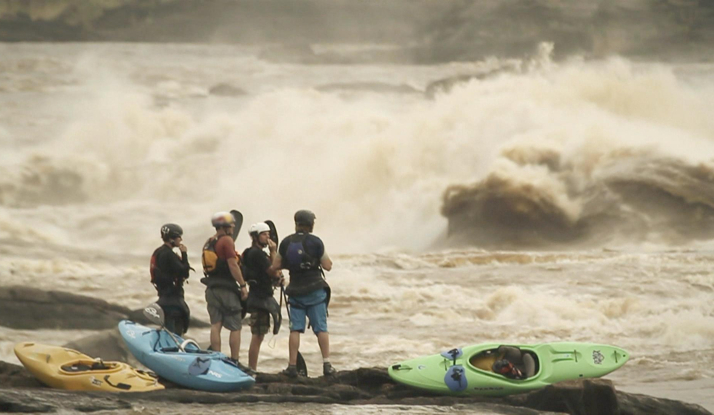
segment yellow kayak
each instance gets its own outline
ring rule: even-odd
[[[121,362],[104,362],[98,359],[94,359],[75,350],[61,347],[45,345],[29,342],[16,344],[14,351],[24,367],[42,382],[51,387],[70,390],[122,392],[140,392],[164,389],[164,386],[158,383],[156,378],[146,373]]]

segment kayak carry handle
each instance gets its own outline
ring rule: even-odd
[[[452,357],[453,361],[453,364],[456,365],[456,361],[457,357],[461,354],[460,350],[455,348],[455,349],[450,350],[448,353]]]
[[[201,349],[197,342],[192,339],[186,339],[179,345],[179,349],[182,351],[185,351],[186,346],[189,345],[193,345],[195,348],[200,350]]]
[[[445,362],[448,361],[449,359],[452,363],[452,367],[456,365],[456,360],[463,355],[463,351],[459,348],[455,348],[450,350],[442,352],[440,355],[445,359]],[[445,369],[447,369],[447,367],[446,362],[445,365]]]
[[[116,388],[124,390],[129,390],[131,389],[131,385],[120,382],[118,384],[114,384],[110,382],[109,377],[111,376],[107,375],[104,378],[105,382],[109,385]]]

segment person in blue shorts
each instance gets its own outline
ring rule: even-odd
[[[330,271],[332,267],[332,262],[325,250],[324,244],[320,238],[312,234],[316,217],[314,213],[308,210],[299,210],[294,216],[296,232],[283,239],[280,244],[274,262],[276,268],[287,269],[290,275],[290,282],[285,291],[289,299],[290,310],[289,365],[282,373],[291,377],[297,377],[297,357],[300,341],[300,335],[305,332],[307,316],[314,333],[316,334],[323,359],[323,372],[324,376],[330,376],[337,372],[330,362],[329,335],[327,325],[327,309],[330,298],[330,288],[325,280],[323,271]]]

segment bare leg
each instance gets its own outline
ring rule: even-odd
[[[257,371],[257,364],[261,345],[264,339],[264,335],[252,334],[251,341],[249,351],[249,366],[252,370]]]
[[[211,350],[221,352],[221,332],[222,324],[223,323],[219,322],[211,325],[210,335]]]
[[[317,334],[318,344],[323,358],[329,358],[330,354],[329,337],[329,333],[327,332],[321,332]]]
[[[297,355],[299,350],[300,340],[300,332],[295,331],[291,331],[289,338],[289,365],[297,365]]]
[[[237,361],[239,360],[239,353],[241,341],[241,330],[237,330],[235,331],[231,331],[229,337],[229,342],[231,353],[231,358]]]

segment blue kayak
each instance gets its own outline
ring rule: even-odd
[[[185,340],[164,330],[150,328],[128,320],[122,320],[118,325],[120,333],[132,354],[144,365],[163,378],[175,383],[192,389],[215,392],[235,391],[251,387],[255,382],[254,378],[246,374],[237,367],[233,361],[228,359],[223,353],[203,350],[192,340]]]

